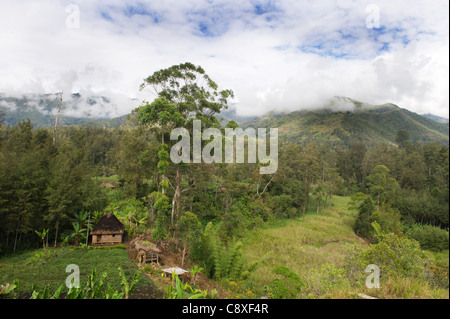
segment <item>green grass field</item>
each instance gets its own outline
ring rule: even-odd
[[[335,196],[330,207],[319,213],[310,213],[298,218],[277,222],[265,228],[252,231],[243,239],[244,252],[248,264],[259,261],[258,265],[247,280],[256,293],[263,293],[262,288],[276,278],[273,269],[280,266],[285,266],[301,276],[305,276],[312,270],[318,271],[326,264],[332,264],[338,266],[342,266],[345,258],[348,245],[367,246],[365,242],[355,234],[352,228],[358,212],[347,210],[349,198]]]
[[[257,263],[256,268],[250,274],[243,284],[257,296],[267,296],[267,287],[276,280],[284,278],[274,272],[277,267],[285,266],[298,275],[303,284],[301,289],[295,293],[295,298],[330,298],[334,299],[345,298],[359,298],[358,294],[362,293],[381,298],[393,299],[398,298],[441,298],[448,299],[449,293],[448,289],[434,287],[425,281],[408,278],[382,278],[380,289],[369,289],[362,283],[356,283],[349,281],[345,274],[343,267],[350,248],[358,248],[365,249],[369,248],[369,244],[354,234],[353,225],[358,214],[357,210],[348,210],[348,204],[351,198],[334,196],[330,207],[325,208],[321,213],[310,213],[295,219],[277,221],[262,228],[258,228],[248,232],[242,240],[247,265]],[[448,256],[448,251],[438,254],[434,254],[438,259],[440,255]]]
[[[38,290],[43,288],[47,285],[53,290],[60,286],[65,284],[65,279],[71,274],[65,272],[67,265],[74,264],[79,267],[81,285],[83,286],[86,281],[86,276],[90,275],[94,268],[100,276],[104,271],[108,274],[107,279],[115,289],[119,289],[120,285],[118,273],[118,266],[122,267],[127,278],[131,278],[133,274],[137,271],[137,267],[128,259],[128,253],[122,244],[121,246],[97,248],[75,248],[71,247],[53,248],[49,248],[50,256],[48,259],[36,258],[36,254],[42,253],[44,249],[39,249],[22,252],[0,258],[0,284],[12,283],[15,279],[19,280],[19,285],[18,292],[25,297],[32,293],[32,285],[35,284]],[[144,291],[143,287],[153,287],[152,283],[145,275],[141,275],[141,279],[137,286],[137,290]],[[147,298],[152,297],[150,294]]]
[[[251,298],[267,296],[267,287],[282,276],[273,272],[277,267],[284,266],[296,273],[303,283],[301,290],[294,293],[293,298],[358,298],[358,292],[381,298],[448,298],[448,289],[432,287],[429,283],[409,278],[385,278],[380,289],[369,290],[362,284],[351,283],[342,272],[350,246],[365,249],[370,246],[353,232],[353,225],[358,213],[348,209],[349,198],[335,196],[331,205],[319,213],[309,213],[299,218],[273,221],[247,232],[242,239],[243,249],[246,265],[256,265],[245,280],[234,284],[244,291],[252,291]],[[113,247],[93,248],[75,248],[71,247],[49,248],[50,257],[46,259],[35,257],[43,252],[42,248],[0,257],[0,284],[11,283],[18,278],[20,298],[28,298],[32,293],[31,285],[36,284],[38,289],[43,289],[47,284],[54,290],[64,283],[69,273],[64,272],[68,264],[75,264],[79,266],[82,286],[86,281],[86,277],[96,268],[98,275],[107,272],[108,280],[115,289],[120,289],[120,285],[117,267],[122,267],[127,277],[131,278],[138,268],[128,258],[128,254],[123,245]],[[157,287],[144,273],[136,289],[135,298],[162,298],[161,287]],[[448,250],[440,253],[435,253],[435,258],[448,259]]]

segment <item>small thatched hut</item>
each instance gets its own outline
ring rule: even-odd
[[[114,214],[110,213],[105,213],[100,219],[94,226],[92,232],[92,245],[112,244],[116,244],[121,243],[124,231],[124,226],[117,218]]]
[[[148,263],[154,263],[159,264],[159,255],[161,251],[155,244],[147,241],[141,240],[140,238],[136,238],[131,241],[130,247],[138,252],[136,258],[143,267]]]

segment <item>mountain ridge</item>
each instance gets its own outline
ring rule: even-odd
[[[399,130],[404,130],[409,133],[412,142],[419,142],[423,143],[438,142],[449,145],[448,121],[443,118],[429,114],[421,115],[400,107],[392,103],[373,105],[355,100],[347,97],[333,97],[320,108],[299,110],[291,112],[281,112],[271,111],[260,117],[250,117],[238,116],[235,110],[226,110],[217,115],[224,125],[231,120],[238,122],[242,128],[250,127],[259,128],[277,127],[281,138],[303,144],[313,140],[327,143],[331,145],[349,145],[355,143],[372,144],[382,142],[395,145],[395,136]],[[29,118],[34,127],[51,127],[58,107],[55,95],[40,95],[31,103],[25,98],[13,98],[0,94],[0,111],[3,111],[3,122],[7,125],[13,125],[19,121]],[[58,125],[78,125],[111,128],[119,127],[125,123],[128,114],[112,118],[87,116],[83,117],[71,116],[65,107],[58,118]],[[78,94],[72,94],[72,101],[82,101],[94,107],[110,106],[110,101],[104,97],[82,97]],[[76,104],[71,106],[73,110],[77,108]]]
[[[303,110],[286,113],[271,112],[254,121],[247,122],[242,124],[242,128],[251,127],[277,127],[281,138],[303,144],[314,140],[332,145],[350,145],[356,143],[361,143],[369,145],[381,142],[396,145],[395,138],[399,130],[405,130],[410,136],[411,142],[418,142],[423,143],[438,142],[449,145],[448,123],[441,123],[390,103],[379,105],[372,105],[347,98],[346,102],[351,101],[355,106],[347,105],[348,109],[343,108],[339,109],[333,108],[333,101],[329,104],[320,109],[312,110]]]

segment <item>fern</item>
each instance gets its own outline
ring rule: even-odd
[[[233,245],[230,251],[227,267],[227,272],[228,278],[233,280],[235,279],[239,279],[241,276],[244,263],[243,255],[242,244],[239,240],[237,243]]]
[[[213,262],[214,267],[213,270],[214,277],[219,278],[223,277],[224,269],[225,268],[223,263],[224,259],[224,249],[216,235],[217,234],[214,234],[211,239],[211,250]]]
[[[211,278],[236,280],[243,277],[244,262],[242,244],[240,241],[227,245],[221,241],[218,232],[211,223],[208,223],[201,237],[200,243],[198,247],[197,260],[205,270],[205,273]]]

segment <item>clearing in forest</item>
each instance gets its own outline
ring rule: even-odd
[[[331,205],[318,213],[309,213],[297,218],[276,222],[269,226],[251,231],[243,240],[244,253],[248,264],[259,261],[255,270],[250,274],[248,281],[252,283],[254,289],[261,293],[264,286],[271,283],[276,277],[272,270],[284,265],[302,277],[312,269],[320,270],[323,265],[330,264],[342,266],[344,262],[348,245],[368,246],[353,230],[353,225],[358,213],[357,210],[348,210],[349,197],[334,196]]]

